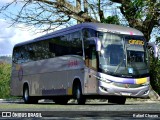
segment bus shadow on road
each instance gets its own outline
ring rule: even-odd
[[[94,106],[92,105],[97,106],[109,105],[107,106],[114,105],[138,105],[135,103],[136,104],[132,103],[121,104],[109,103],[105,102],[107,103],[102,103],[96,102],[98,103],[87,103],[83,105],[86,106]],[[37,104],[42,105],[64,105],[71,106],[69,105],[73,106],[78,105],[77,103],[73,103],[61,104],[57,104],[53,102],[51,103],[52,102],[48,103],[44,102],[42,103],[42,102]],[[82,104],[81,106],[83,106]],[[139,102],[139,104],[140,104],[140,103]]]
[[[140,105],[145,103],[132,103],[118,104],[114,103],[102,102],[98,102],[94,103],[92,102],[88,102],[82,105],[87,106],[87,105],[90,106],[94,106],[92,105],[97,106],[109,105],[107,106],[114,105],[126,105],[124,106],[131,105]],[[32,104],[39,105],[66,105],[70,106],[71,104],[71,106],[78,105],[76,102],[72,103],[63,104],[59,104],[49,101],[51,102],[39,102],[35,104],[36,103],[32,103]],[[14,101],[9,101],[5,103],[21,104],[26,104],[22,101],[18,101],[12,102]]]
[[[144,103],[136,102],[137,103],[131,102],[133,103],[129,102],[128,104],[128,102],[124,104],[118,104],[112,103],[108,103],[107,99],[106,101],[88,101],[83,105],[89,105],[87,106],[91,105],[95,105],[99,106],[100,104],[100,106],[107,105],[137,105],[138,104],[139,105]],[[66,104],[57,104],[51,100],[39,100],[39,102],[35,104],[36,106],[36,104],[39,105],[78,105],[76,101],[70,101]],[[18,104],[25,104],[23,100],[21,99],[17,99],[19,100],[7,100],[0,102],[3,103]]]

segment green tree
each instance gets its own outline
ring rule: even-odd
[[[102,23],[115,24],[119,25],[120,24],[119,19],[120,18],[116,15],[114,16],[109,16],[106,18],[105,18],[101,21]]]
[[[123,15],[128,22],[129,26],[137,29],[141,31],[144,35],[147,41],[149,41],[151,36],[150,36],[154,28],[157,28],[155,29],[160,30],[159,19],[160,21],[160,5],[159,0],[112,0],[110,1],[116,2],[121,4],[120,10]]]
[[[117,13],[115,16],[115,14],[111,17],[106,17],[108,7],[111,6],[116,6],[117,3],[120,4],[118,9],[120,10],[121,14],[120,16],[123,16],[128,26],[135,28],[143,32],[144,35],[147,41],[147,43],[150,39],[153,29],[160,30],[160,4],[159,0],[104,0],[51,0],[13,0],[13,1],[4,5],[0,7],[0,13],[4,15],[6,19],[10,18],[13,22],[13,24],[19,23],[23,23],[29,26],[30,25],[43,30],[43,31],[47,31],[56,28],[52,26],[57,26],[74,24],[71,22],[74,20],[78,21],[78,23],[85,22],[101,22],[118,24],[119,16]],[[14,13],[9,9],[14,6],[14,7],[18,6],[17,9],[18,13]],[[157,80],[159,74],[159,70],[156,75],[156,78],[152,77],[155,80],[150,80],[153,81]],[[151,62],[151,70],[154,68],[154,62]],[[152,70],[151,72],[151,76],[154,76],[152,72]],[[155,65],[159,66],[159,62]]]
[[[154,90],[160,95],[160,55],[159,58],[154,58],[153,55],[152,48],[150,51],[150,73],[151,77],[150,75],[151,79],[151,84]],[[160,37],[159,36],[156,40],[156,44],[159,45],[160,45]],[[159,56],[160,54],[160,46],[159,47]]]
[[[136,28],[144,33],[146,40],[148,41],[150,40],[150,36],[153,29],[154,28],[160,29],[159,24],[158,26],[158,21],[160,18],[160,5],[159,0],[96,0],[98,1],[92,0],[22,0],[24,1],[18,0],[13,0],[13,1],[4,5],[0,8],[0,13],[7,17],[6,18],[6,19],[10,18],[13,22],[14,23],[24,23],[28,25],[32,25],[45,31],[50,30],[56,28],[52,26],[56,26],[72,24],[73,19],[78,21],[78,23],[83,22],[109,22],[105,20],[108,13],[107,11],[108,7],[112,6],[116,6],[117,3],[121,5],[116,9],[118,10],[119,9],[121,13],[121,17],[123,15],[128,24],[128,26]],[[10,11],[10,7],[16,7],[17,5],[17,11],[20,11],[17,13],[13,13],[13,11]]]
[[[10,87],[9,84],[10,86],[9,82],[10,83],[11,69],[11,65],[6,63],[1,62],[0,65],[0,98],[6,98],[10,97]]]

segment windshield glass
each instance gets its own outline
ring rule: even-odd
[[[125,76],[136,76],[141,75],[148,74],[147,63],[147,59],[148,61],[146,54],[144,38],[143,37],[135,36],[128,36],[115,34],[109,33],[105,33],[99,32],[98,36],[101,41],[102,45],[101,51],[99,55],[99,68],[104,72],[105,72],[116,75]]]

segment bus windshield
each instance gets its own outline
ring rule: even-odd
[[[99,55],[99,69],[109,74],[115,75],[126,76],[126,77],[130,76],[130,77],[148,74],[149,73],[148,68],[148,63],[147,65],[148,59],[145,46],[144,38],[141,36],[133,36],[115,34],[109,33],[105,33],[99,32],[98,36],[101,41],[102,45],[102,47],[101,51]]]

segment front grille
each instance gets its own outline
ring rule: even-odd
[[[142,87],[144,85],[138,84],[128,84],[116,83],[111,83],[114,85],[118,87],[127,88],[135,88]]]

